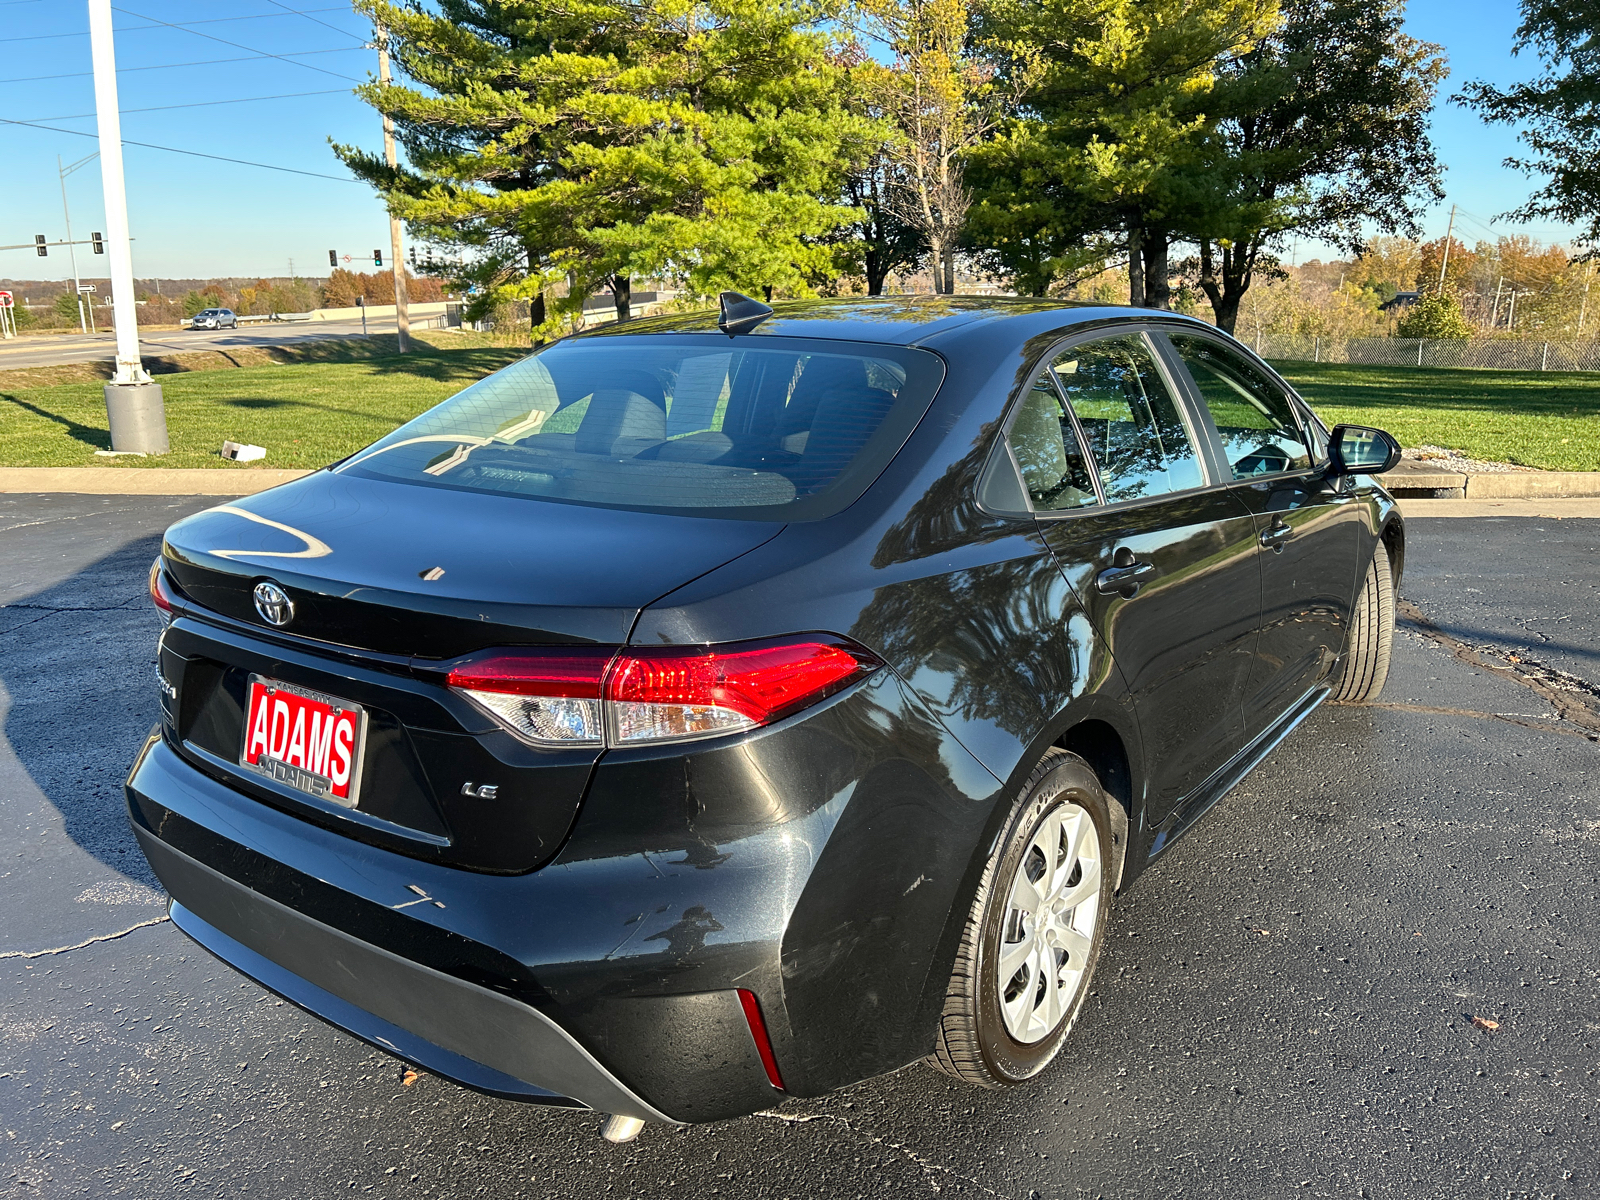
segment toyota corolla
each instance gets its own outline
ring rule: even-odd
[[[1015,1085],[1041,1072],[1066,1041],[1103,947],[1114,900],[1321,702],[1371,700],[1383,686],[1405,535],[1396,504],[1374,480],[1400,453],[1381,430],[1325,426],[1269,366],[1212,326],[1164,312],[987,299],[868,299],[768,307],[729,292],[720,312],[635,321],[562,340],[479,382],[348,459],[282,487],[192,516],[169,529],[149,587],[167,622],[158,647],[162,713],[126,784],[133,825],[184,933],[269,989],[403,1059],[488,1093],[608,1113],[607,1136],[623,1141],[647,1122],[706,1122],[825,1092],[920,1061],[984,1088]]]

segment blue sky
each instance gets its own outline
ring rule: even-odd
[[[343,177],[327,140],[381,147],[379,118],[347,91],[377,70],[366,21],[333,0],[241,0],[225,5],[132,0],[115,8],[123,139]],[[215,161],[129,145],[125,153],[135,270],[140,277],[276,276],[282,274],[326,275],[328,249],[362,258],[387,245],[387,217],[369,189],[357,183]],[[94,133],[86,6],[82,0],[0,0],[0,117]],[[1484,223],[1525,199],[1534,184],[1499,163],[1515,146],[1514,134],[1447,103],[1435,115],[1434,133],[1447,173],[1448,200],[1427,220],[1430,237],[1442,234],[1451,200],[1468,214],[1457,226],[1468,242],[1489,233]],[[94,138],[9,124],[0,126],[0,244],[31,242],[35,233],[64,236],[57,155],[68,164],[96,150]],[[1472,77],[1507,82],[1531,75],[1537,63],[1508,53],[1519,15],[1512,0],[1411,0],[1409,23],[1413,35],[1444,45],[1453,69],[1446,96]],[[97,162],[66,180],[76,237],[104,227]],[[66,252],[54,249],[46,260],[25,251],[0,251],[0,278],[67,278]],[[1566,238],[1571,231],[1559,225],[1523,229],[1546,240]],[[79,265],[85,275],[98,274],[96,259],[84,254]],[[1303,244],[1295,251],[1302,260],[1320,249]],[[1519,231],[1502,222],[1494,232]]]

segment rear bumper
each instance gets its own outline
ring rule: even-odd
[[[537,878],[485,876],[438,868],[341,838],[253,801],[198,771],[154,734],[137,759],[126,789],[135,834],[170,897],[173,923],[214,955],[317,1016],[390,1053],[476,1090],[538,1103],[590,1108],[660,1122],[715,1120],[756,1111],[784,1098],[768,1082],[736,992],[730,988],[674,995],[641,995],[604,962],[617,936],[592,929],[588,962],[603,999],[560,1003],[535,979],[525,960],[538,957],[528,945],[492,936],[507,915],[521,914],[520,926],[546,905],[528,886]],[[572,1030],[614,1061],[602,1062]],[[408,889],[414,884],[429,894],[424,900]],[[625,1080],[617,1062],[633,1067]]]
[[[324,925],[243,886],[140,829],[140,844],[170,895],[173,923],[216,956],[307,1010],[373,1044],[479,1090],[536,1102],[583,1105],[646,1120],[671,1121],[615,1078],[562,1029],[529,1005],[400,957]]]
[[[749,735],[695,745],[609,753],[596,771],[571,834],[551,861],[525,874],[489,874],[422,860],[259,801],[175,750],[159,731],[144,745],[125,787],[132,822],[153,867],[174,898],[174,921],[214,953],[308,1010],[386,1050],[475,1088],[536,1101],[579,1104],[643,1119],[700,1122],[751,1114],[789,1096],[813,1096],[903,1066],[929,1052],[1000,783],[933,722],[891,672],[883,672],[805,713]],[[770,1083],[738,992],[755,995],[785,1091]]]

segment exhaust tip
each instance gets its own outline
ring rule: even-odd
[[[634,1140],[643,1129],[645,1122],[640,1118],[618,1115],[609,1115],[600,1132],[605,1139],[614,1144],[625,1144]]]

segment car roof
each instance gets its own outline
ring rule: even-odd
[[[1091,325],[1117,319],[1161,317],[1188,320],[1172,313],[1141,308],[1025,297],[908,295],[783,302],[774,305],[774,314],[739,336],[800,337],[916,346],[944,334],[981,324],[1028,318],[1026,325],[1038,325],[1041,317],[1052,326]],[[717,333],[717,309],[636,319],[620,324],[609,324],[579,335],[583,338],[643,334]]]

